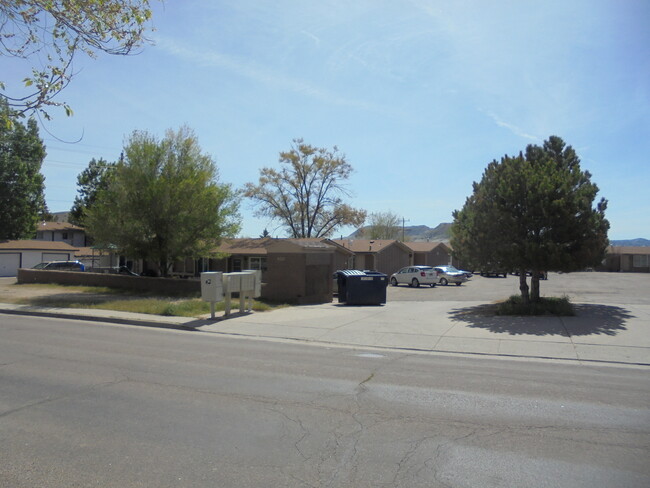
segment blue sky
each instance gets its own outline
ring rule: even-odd
[[[60,97],[73,107],[75,115],[69,118],[57,110],[42,132],[49,152],[42,170],[46,178],[46,200],[51,211],[69,210],[76,194],[76,178],[92,157],[117,160],[126,136],[137,128],[162,136],[165,130],[186,124],[195,130],[204,151],[215,157],[221,180],[238,188],[258,178],[261,166],[278,166],[278,153],[289,148],[294,137],[320,147],[337,146],[356,170],[348,183],[351,205],[373,212],[390,211],[406,219],[407,225],[434,225],[452,221],[452,211],[461,207],[488,163],[557,134],[574,147],[609,203],[610,239],[650,237],[650,28],[650,4],[647,0],[585,1],[440,1],[410,0],[309,1],[291,0],[219,2],[170,0],[154,6],[154,44],[131,58],[101,55],[95,60],[79,57],[75,62],[76,77]],[[257,237],[266,227],[273,235],[283,236],[279,223],[254,218],[250,203],[242,202],[243,236]],[[349,234],[353,229],[341,229],[336,236]]]

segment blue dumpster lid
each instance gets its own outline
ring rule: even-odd
[[[346,276],[355,276],[360,275],[364,276],[367,274],[363,271],[357,270],[351,270],[347,269],[345,270],[338,270],[337,273]]]

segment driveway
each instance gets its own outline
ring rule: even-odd
[[[347,306],[338,302],[277,310],[270,314],[251,314],[203,325],[199,323],[197,329],[248,336],[358,346],[371,346],[432,352],[489,355],[520,358],[557,359],[642,365],[650,365],[650,274],[614,274],[593,272],[589,273],[550,274],[548,280],[542,282],[541,291],[544,296],[568,296],[576,306],[576,317],[496,317],[485,313],[486,305],[518,293],[519,277],[491,278],[475,276],[467,283],[462,285],[411,288],[407,286],[388,287],[387,302],[384,306]]]

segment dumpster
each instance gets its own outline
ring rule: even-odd
[[[345,303],[349,305],[378,305],[386,303],[386,290],[388,282],[386,275],[375,271],[345,270],[337,271],[338,297],[339,303]]]

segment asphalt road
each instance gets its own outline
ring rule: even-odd
[[[208,334],[25,317],[0,315],[0,488],[63,487],[317,487],[650,487],[650,380],[645,369],[447,357],[230,339]]]

